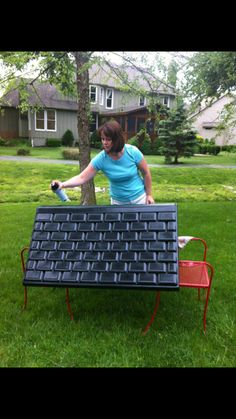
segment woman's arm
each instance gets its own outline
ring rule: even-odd
[[[152,196],[152,182],[150,170],[148,167],[147,163],[144,158],[143,158],[138,165],[139,168],[143,176],[144,180],[146,195],[146,204],[153,204],[154,202],[154,200]]]
[[[80,174],[73,177],[66,181],[62,182],[56,180],[53,182],[57,182],[59,186],[59,189],[66,188],[74,188],[74,187],[82,185],[93,178],[96,174],[97,172],[90,163]]]

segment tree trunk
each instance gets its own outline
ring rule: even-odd
[[[87,69],[81,71],[84,64],[88,63],[89,57],[87,53],[82,51],[77,51],[73,54],[75,55],[76,69],[76,77],[78,100],[78,114],[77,119],[78,133],[79,155],[80,172],[86,168],[90,161],[89,120],[90,107],[89,94],[89,73]],[[96,200],[94,183],[93,179],[81,186],[81,205],[96,205]]]

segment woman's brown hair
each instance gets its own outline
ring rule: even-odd
[[[101,126],[99,127],[98,132],[101,138],[102,133],[105,137],[112,139],[112,147],[110,151],[116,153],[120,152],[123,148],[125,143],[124,137],[122,129],[120,125],[117,121],[113,120],[106,122]]]

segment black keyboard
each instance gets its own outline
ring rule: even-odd
[[[143,289],[179,289],[178,269],[177,205],[173,204],[155,204],[149,205],[65,206],[44,206],[37,208],[23,282],[24,286],[83,287],[111,287]]]

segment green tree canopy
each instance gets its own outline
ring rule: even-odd
[[[183,85],[186,96],[193,102],[198,105],[204,100],[211,98],[212,99],[218,98],[223,94],[229,93],[236,90],[236,52],[224,51],[214,51],[212,52],[198,52],[191,57],[186,64],[185,69],[185,81]]]

